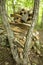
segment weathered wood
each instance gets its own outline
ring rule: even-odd
[[[20,22],[25,23],[27,22],[28,19],[28,21],[31,20],[32,20],[33,12],[28,11],[24,9],[23,9],[18,13],[19,12],[12,14],[9,15],[12,17],[13,17],[15,22],[22,23]]]
[[[20,17],[21,19],[22,16],[18,14],[10,14],[11,17],[16,17],[14,18]]]
[[[20,26],[23,28],[24,28],[27,27],[25,28],[31,27],[31,24],[23,23],[18,23],[10,22],[11,25]]]

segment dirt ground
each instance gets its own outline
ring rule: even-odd
[[[15,65],[15,61],[13,59],[9,48],[0,46],[0,65]]]
[[[0,44],[0,65],[16,65],[16,63],[13,59],[12,55],[11,54],[10,48],[9,48],[5,46],[3,48]],[[30,59],[31,65],[43,65],[43,48],[41,48],[41,52],[42,56],[37,54],[37,52],[36,54],[33,49],[32,51],[31,49],[29,57]],[[40,34],[40,40],[43,44],[43,31],[39,32]]]

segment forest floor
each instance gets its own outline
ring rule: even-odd
[[[14,61],[12,56],[11,53],[10,48],[9,48],[5,46],[4,47],[0,45],[0,65],[16,65],[15,61]],[[29,55],[30,59],[30,63],[31,61],[32,65],[43,65],[43,48],[41,48],[41,52],[42,56],[39,56],[36,52],[35,54],[34,50],[31,50],[30,53],[32,54]],[[40,40],[43,44],[43,31],[39,31],[40,36]],[[35,64],[35,63],[36,63],[37,64]]]

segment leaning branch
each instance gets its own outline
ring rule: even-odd
[[[19,59],[17,51],[17,47],[13,42],[15,38],[14,39],[14,35],[10,27],[7,17],[5,16],[6,12],[5,7],[5,0],[1,0],[0,3],[0,14],[2,18],[2,21],[6,29],[7,33],[10,46],[11,50],[14,60],[16,60],[17,63],[19,63]],[[14,45],[15,45],[15,46],[14,47]]]
[[[32,22],[33,22],[31,26],[30,31],[28,30],[26,42],[24,50],[24,65],[27,65],[28,61],[27,62],[28,58],[28,54],[30,49],[31,49],[32,45],[31,40],[32,42],[32,35],[34,34],[32,34],[36,23],[38,18],[39,6],[39,4],[40,0],[34,0],[34,6],[33,13],[33,17]]]

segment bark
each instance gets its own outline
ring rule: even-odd
[[[43,9],[42,11],[42,16],[41,25],[41,29],[43,26]]]
[[[23,52],[24,56],[24,60],[23,65],[28,65],[29,60],[28,62],[29,59],[28,58],[29,49],[30,50],[32,46],[31,40],[32,42],[32,34],[36,23],[38,18],[39,6],[39,4],[40,0],[34,0],[34,6],[33,13],[33,17],[32,22],[33,22],[31,26],[30,31],[28,30],[26,42],[24,50],[24,54]]]
[[[15,7],[14,0],[12,0],[12,3],[13,13],[15,13]]]
[[[14,60],[18,61],[16,62],[19,63],[19,60],[17,50],[17,46],[15,44],[15,47],[13,42],[14,40],[14,35],[11,29],[10,30],[10,26],[7,18],[5,15],[6,15],[5,4],[5,0],[0,0],[0,14],[2,17],[2,21],[6,29],[8,36],[8,38],[11,50]]]

